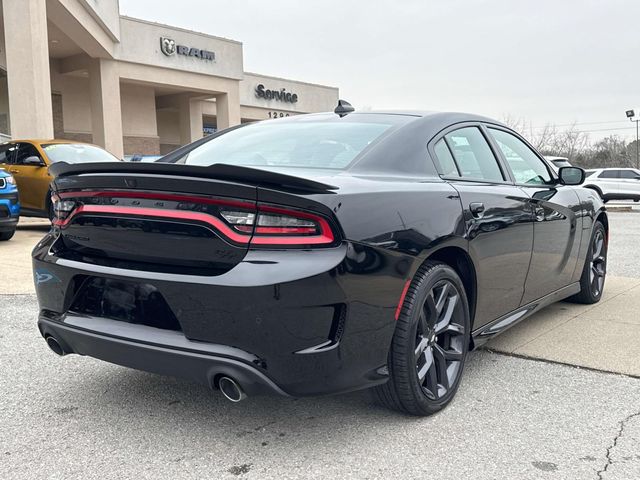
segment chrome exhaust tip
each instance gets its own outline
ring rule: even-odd
[[[238,383],[233,379],[226,376],[222,376],[218,381],[218,386],[221,392],[225,398],[232,402],[236,403],[240,402],[246,398],[247,396]]]
[[[60,356],[64,356],[66,353],[63,348],[57,340],[52,336],[48,336],[44,339],[49,347],[56,355]]]

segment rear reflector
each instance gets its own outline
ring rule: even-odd
[[[408,280],[405,284],[402,291],[395,313],[395,320],[397,321],[401,312],[402,307],[409,287],[411,283],[411,280]]]

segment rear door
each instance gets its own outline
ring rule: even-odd
[[[608,169],[600,172],[597,177],[597,184],[600,188],[604,196],[615,194],[619,194],[619,182],[620,170],[616,169]]]
[[[489,126],[488,130],[498,150],[509,168],[516,183],[527,195],[535,220],[533,228],[534,232],[533,253],[526,282],[523,304],[529,303],[570,284],[576,268],[582,232],[581,204],[574,187],[560,185],[546,163],[520,138],[505,129]]]
[[[640,198],[640,172],[636,170],[632,169],[626,169],[620,170],[619,187],[621,193],[627,195],[631,198],[635,198],[636,199]]]
[[[532,252],[533,238],[533,219],[528,196],[513,184],[500,160],[487,140],[484,128],[477,124],[465,124],[449,128],[430,143],[430,151],[435,159],[441,176],[457,190],[463,207],[470,253],[476,267],[478,294],[474,330],[520,307]]]

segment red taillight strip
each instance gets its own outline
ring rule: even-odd
[[[405,284],[400,297],[395,313],[395,320],[397,321],[401,312],[402,307],[409,287],[411,283],[411,280],[407,280]]]
[[[73,218],[81,214],[103,214],[126,215],[185,220],[198,221],[208,224],[225,235],[234,242],[246,244],[249,243],[250,235],[242,235],[234,231],[221,220],[211,215],[197,212],[182,210],[171,210],[151,208],[129,207],[125,207],[105,205],[82,205],[73,210],[68,217],[63,220],[55,220],[54,224],[62,228],[66,226]]]
[[[279,236],[262,236],[254,235],[250,244],[265,245],[277,244],[286,245],[307,245],[330,244],[334,242],[335,238],[331,229],[327,221],[322,217],[310,213],[265,205],[258,205],[258,212],[265,212],[276,213],[291,216],[310,219],[318,223],[320,230],[320,234],[313,236],[299,236],[295,237]],[[256,227],[256,234],[260,233],[258,229],[268,227]]]
[[[178,201],[207,204],[230,206],[250,209],[255,210],[257,204],[253,203],[235,200],[219,199],[205,197],[175,194],[171,194],[148,192],[114,191],[79,191],[75,192],[65,192],[57,194],[61,198],[105,197],[122,198],[134,198],[158,200]]]

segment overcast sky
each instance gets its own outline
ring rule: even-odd
[[[576,122],[579,129],[589,131],[592,139],[611,134],[635,138],[635,127],[623,116],[626,109],[640,106],[640,0],[270,0],[119,0],[122,14],[186,28],[241,41],[244,45],[244,69],[248,71],[340,87],[340,96],[357,107],[467,111],[501,119],[507,115],[528,120],[537,128],[551,121],[560,126]]]

